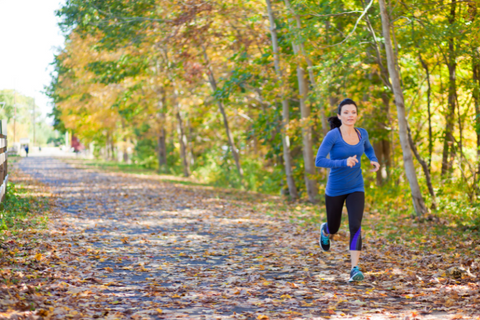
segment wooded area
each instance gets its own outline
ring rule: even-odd
[[[336,114],[338,102],[347,97],[357,101],[361,118],[359,125],[367,130],[382,168],[375,176],[366,175],[366,187],[376,199],[411,192],[416,215],[423,216],[432,208],[441,211],[463,210],[462,217],[478,226],[480,155],[480,55],[477,33],[480,29],[479,3],[472,1],[421,1],[415,0],[343,1],[175,1],[141,0],[134,1],[68,0],[58,14],[67,37],[65,49],[56,56],[54,73],[48,93],[54,100],[55,127],[60,130],[70,130],[86,144],[93,143],[97,155],[112,160],[121,158],[163,172],[193,176],[203,181],[264,192],[288,194],[292,200],[301,198],[316,203],[324,192],[327,171],[314,168],[315,153],[328,129],[326,118]]]

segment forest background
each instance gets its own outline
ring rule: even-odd
[[[328,171],[313,167],[316,151],[329,128],[326,118],[336,114],[338,102],[347,97],[357,100],[360,117],[358,126],[366,129],[382,167],[377,173],[369,173],[369,161],[363,163],[368,201],[381,211],[408,210],[423,219],[448,215],[451,223],[478,230],[480,154],[480,58],[478,33],[480,16],[478,1],[418,1],[414,0],[342,1],[321,0],[313,1],[248,1],[68,0],[58,13],[66,39],[65,49],[55,57],[55,71],[47,93],[54,99],[55,128],[61,132],[70,131],[93,149],[97,157],[132,163],[164,173],[189,176],[201,182],[268,193],[283,193],[292,200],[322,201]]]

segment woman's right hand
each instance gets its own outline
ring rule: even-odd
[[[355,155],[352,157],[347,158],[347,166],[351,168],[356,165],[357,162],[358,164],[358,158],[357,160],[356,155]]]

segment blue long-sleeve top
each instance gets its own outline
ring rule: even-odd
[[[373,148],[369,141],[367,131],[362,128],[357,128],[360,133],[360,140],[358,144],[354,145],[347,144],[340,133],[340,129],[336,128],[328,132],[323,141],[318,151],[315,163],[317,167],[331,168],[326,187],[326,194],[330,197],[348,194],[359,191],[364,192],[364,183],[361,168],[361,158],[364,153],[372,161],[378,162]],[[358,163],[351,168],[347,166],[347,158],[354,156],[357,155]],[[330,160],[326,157],[330,153]]]

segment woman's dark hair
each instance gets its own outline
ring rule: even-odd
[[[329,121],[331,130],[341,126],[342,124],[341,120],[336,116],[333,116],[328,118],[328,123]],[[358,107],[354,101],[351,99],[347,98],[343,100],[342,100],[339,105],[338,108],[338,114],[341,114],[342,108],[345,105],[349,105],[351,104],[355,106],[358,112]]]

